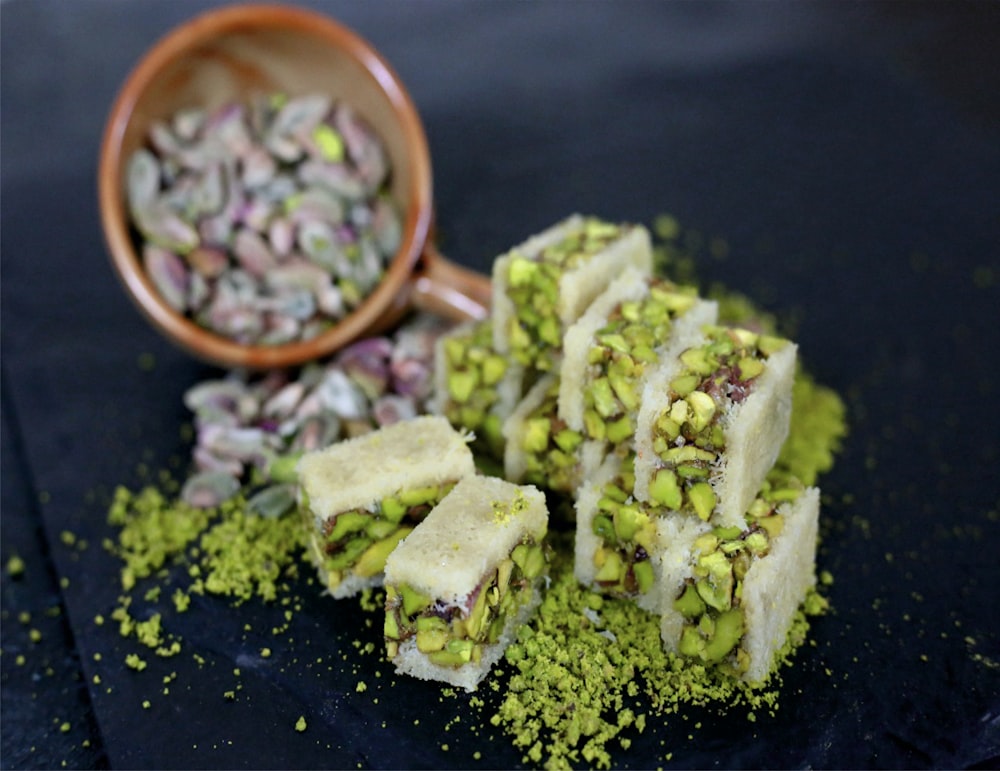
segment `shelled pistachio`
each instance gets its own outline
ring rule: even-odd
[[[301,453],[425,412],[432,390],[434,343],[449,326],[430,316],[419,316],[398,329],[391,337],[374,337],[354,343],[328,362],[315,362],[298,369],[255,375],[240,370],[197,383],[184,394],[184,402],[193,415],[196,440],[192,452],[195,470],[185,483],[182,498],[191,505],[213,507],[237,493],[245,485],[266,490],[276,485],[295,484],[294,465]],[[256,500],[264,513],[278,515],[283,500],[290,508],[294,499],[275,494]]]
[[[378,283],[402,240],[402,220],[389,194],[391,167],[381,139],[351,106],[321,94],[298,95],[270,94],[243,103],[229,103],[213,110],[190,107],[152,125],[147,143],[129,157],[126,184],[130,218],[141,243],[142,260],[150,279],[170,306],[209,330],[242,343],[279,344],[314,337],[359,304]]]

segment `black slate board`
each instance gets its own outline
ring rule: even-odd
[[[996,105],[1000,17],[996,4],[380,3],[311,3],[368,37],[400,71],[421,110],[431,145],[442,248],[452,258],[485,272],[496,253],[575,210],[648,223],[664,211],[727,250],[703,248],[698,277],[740,291],[790,321],[808,370],[847,399],[852,432],[834,470],[821,480],[825,496],[820,567],[833,573],[832,614],[819,620],[785,680],[779,713],[757,719],[698,710],[650,728],[613,761],[620,766],[988,767],[1000,764],[1000,629],[996,621],[1000,500],[992,471],[999,458],[997,387],[1000,201],[1000,117]],[[133,644],[93,619],[115,607],[118,565],[101,549],[107,501],[116,484],[139,485],[162,467],[180,474],[187,459],[182,391],[215,372],[172,348],[151,330],[123,295],[108,265],[97,219],[95,169],[103,119],[127,70],[159,35],[212,4],[198,2],[13,0],[2,5],[2,211],[3,561],[17,553],[29,562],[23,577],[3,576],[3,767],[284,767],[516,767],[522,757],[500,730],[465,717],[464,696],[441,700],[436,686],[400,679],[363,645],[379,641],[355,603],[332,603],[302,583],[290,627],[276,639],[285,608],[196,598],[194,611],[177,617],[186,652],[137,674],[121,666]]]

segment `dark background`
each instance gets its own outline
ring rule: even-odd
[[[819,568],[832,572],[832,614],[819,620],[785,681],[778,715],[671,718],[613,757],[619,766],[996,767],[1000,762],[1000,629],[997,597],[1000,524],[997,358],[1000,287],[1000,3],[472,3],[436,2],[312,3],[370,39],[398,70],[422,113],[431,146],[442,250],[458,261],[486,272],[495,254],[573,211],[649,223],[661,212],[676,215],[700,256],[697,276],[743,292],[793,325],[806,368],[847,400],[851,432],[834,471],[821,480],[825,497]],[[162,467],[182,474],[187,455],[182,391],[216,372],[169,346],[150,329],[121,291],[107,261],[97,216],[95,171],[102,123],[126,72],[160,35],[211,4],[162,0],[11,0],[2,4],[2,557],[22,556],[25,573],[2,576],[2,767],[509,767],[521,758],[497,729],[444,728],[464,701],[439,700],[434,686],[394,679],[375,657],[358,653],[360,610],[307,595],[280,648],[266,631],[281,620],[282,609],[203,600],[180,634],[209,663],[199,668],[188,652],[137,676],[120,664],[135,645],[92,619],[111,610],[117,598],[117,563],[101,549],[108,496],[117,484],[138,485]],[[376,693],[356,694],[355,682],[385,671]],[[254,655],[263,644],[276,650],[266,663]],[[293,731],[302,714],[310,729]]]

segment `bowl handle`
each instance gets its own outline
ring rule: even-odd
[[[441,254],[432,243],[426,243],[414,279],[411,301],[416,308],[455,320],[483,320],[489,315],[492,291],[489,277],[453,262]]]

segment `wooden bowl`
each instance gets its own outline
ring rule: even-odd
[[[425,133],[415,106],[396,73],[372,46],[349,29],[320,14],[289,6],[235,5],[205,13],[177,27],[155,44],[128,75],[112,108],[103,135],[98,172],[99,203],[102,226],[113,265],[131,297],[151,322],[174,342],[206,361],[224,366],[263,369],[291,366],[322,357],[364,335],[390,326],[412,307],[427,308],[456,318],[485,316],[489,300],[489,280],[442,258],[429,243],[433,214],[431,165]],[[244,345],[212,332],[172,308],[158,292],[143,267],[136,236],[131,228],[125,186],[127,162],[133,152],[146,143],[151,125],[191,106],[213,108],[236,101],[247,102],[251,96],[279,92],[292,95],[326,93],[351,105],[378,133],[387,151],[392,168],[390,193],[403,216],[402,241],[381,282],[355,310],[314,339],[277,345]]]

